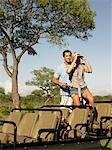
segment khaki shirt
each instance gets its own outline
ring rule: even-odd
[[[89,71],[87,67],[85,66],[87,65],[82,64],[78,64],[80,65],[76,68],[74,68],[74,69],[70,74],[70,78],[71,82],[70,86],[73,87],[80,88],[78,87],[82,88],[86,86],[86,82],[84,80],[84,72],[90,73],[89,72]]]

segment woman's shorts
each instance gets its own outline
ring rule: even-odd
[[[71,87],[70,89],[70,93],[71,97],[73,95],[78,95],[83,94],[86,89],[88,89],[86,85],[85,87],[81,88],[80,87],[80,91],[79,88]]]

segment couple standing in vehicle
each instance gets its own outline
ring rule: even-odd
[[[52,81],[60,87],[60,91],[61,99],[60,105],[71,105],[80,106],[80,99],[81,97],[85,98],[88,102],[88,104],[94,108],[94,99],[92,94],[88,88],[86,83],[84,79],[84,73],[92,73],[92,68],[89,62],[85,56],[82,56],[78,53],[77,52],[73,53],[69,50],[65,50],[63,53],[63,63],[59,66],[58,67],[53,76]]]

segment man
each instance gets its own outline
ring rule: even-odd
[[[63,53],[63,62],[62,64],[58,66],[57,70],[56,70],[52,79],[52,82],[56,84],[60,87],[60,91],[61,99],[60,105],[72,105],[72,99],[70,95],[70,91],[69,87],[70,83],[69,76],[67,72],[67,67],[70,63],[71,65],[72,57],[72,52],[69,50],[65,50]]]

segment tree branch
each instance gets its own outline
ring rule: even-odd
[[[19,63],[21,58],[27,50],[27,48],[24,48],[17,58],[17,60]]]
[[[12,54],[13,60],[18,61],[16,59],[16,55],[14,49],[13,44],[9,36],[0,23],[1,32],[2,31],[9,42],[11,48],[11,52]]]
[[[27,51],[28,47],[31,47],[37,43],[38,43],[39,38],[41,33],[40,32],[39,30],[36,34],[37,35],[37,39],[34,41],[28,44],[22,51],[18,56],[17,59],[19,63],[21,58],[23,56],[26,51]]]
[[[6,54],[4,49],[2,47],[1,50],[2,53],[1,53],[3,57],[3,65],[6,72],[9,76],[10,78],[12,75],[12,74],[8,67],[7,60],[7,54]]]

